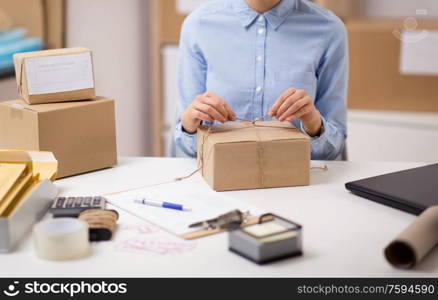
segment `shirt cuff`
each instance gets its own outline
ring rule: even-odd
[[[299,123],[299,127],[300,131],[304,133],[306,136],[310,137],[311,140],[314,145],[320,144],[322,141],[326,139],[328,126],[327,127],[327,123],[324,117],[322,116],[321,116],[323,131],[319,136],[315,136],[313,137],[308,134],[304,128],[304,127],[301,121]]]
[[[192,145],[194,144],[197,133],[196,132],[192,133],[193,134],[187,132],[183,129],[182,124],[180,121],[178,125],[178,130],[180,131],[182,135],[183,141],[186,145]]]

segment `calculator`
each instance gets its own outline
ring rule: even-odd
[[[105,209],[106,203],[106,199],[101,196],[89,196],[85,197],[57,197],[54,202],[49,211],[53,216],[54,218],[61,217],[78,217],[81,212],[87,209]]]

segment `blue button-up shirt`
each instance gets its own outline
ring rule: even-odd
[[[217,0],[206,4],[190,14],[184,22],[181,33],[178,78],[179,103],[178,116],[188,107],[198,94],[210,91],[218,95],[228,102],[238,118],[253,119],[267,115],[271,107],[280,95],[289,88],[304,89],[314,100],[315,106],[321,113],[324,129],[322,135],[311,138],[312,150],[312,159],[320,159],[329,160],[338,158],[343,149],[346,137],[346,99],[348,75],[348,51],[346,31],[342,22],[331,13],[306,0],[283,0],[271,10],[263,14],[258,13],[249,7],[245,0]],[[189,134],[184,131],[178,118],[174,134],[176,147],[189,156],[196,156],[196,134]],[[291,122],[305,132],[300,120]]]

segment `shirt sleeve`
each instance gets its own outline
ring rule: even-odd
[[[197,39],[199,32],[199,18],[194,12],[187,17],[182,26],[179,48],[178,68],[177,77],[177,85],[179,97],[176,125],[174,131],[174,139],[176,147],[184,153],[189,156],[195,157],[197,152],[196,147],[196,141],[197,135],[188,133],[183,130],[180,118],[183,111],[189,106],[196,96],[205,92],[206,74],[206,62],[203,56],[199,45]]]
[[[319,160],[334,160],[339,158],[344,148],[345,142],[347,135],[347,108],[348,70],[348,44],[347,35],[345,27],[341,21],[337,20],[332,31],[332,37],[328,40],[329,44],[324,52],[317,71],[317,92],[315,102],[315,107],[320,110],[324,131],[320,136],[311,138],[312,150],[312,159]],[[300,122],[301,131],[305,132],[302,123]]]

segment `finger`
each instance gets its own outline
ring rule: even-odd
[[[228,120],[233,121],[235,121],[237,118],[236,114],[234,112],[228,104],[226,103],[224,107],[225,107],[225,108],[228,112]]]
[[[213,106],[203,103],[197,103],[195,107],[198,110],[208,115],[215,120],[222,122],[222,123],[227,121],[226,120],[221,113],[218,112]]]
[[[226,102],[219,97],[213,94],[212,94],[209,96],[205,95],[205,97],[203,97],[201,102],[207,104],[211,106],[217,111],[221,114],[221,115],[226,121],[228,118],[228,111],[225,107],[224,105],[225,103]]]
[[[301,118],[307,114],[311,112],[312,108],[312,105],[309,104],[303,107],[295,113],[294,112],[294,116],[297,118],[295,119],[299,119]]]
[[[291,88],[287,90],[275,101],[275,102],[273,106],[271,108],[268,114],[270,118],[271,117],[275,117],[277,116],[277,112],[279,108],[288,97],[292,95],[296,92],[296,89],[292,88]]]
[[[227,102],[219,96],[211,92],[206,92],[204,95],[212,99],[218,103],[219,104],[217,105],[222,104],[223,107],[226,113],[224,116],[228,120],[234,121],[237,117],[236,115]],[[224,111],[222,110],[221,110],[222,114]]]
[[[307,104],[291,115],[287,118],[286,117],[286,121],[291,121],[296,120],[301,118],[305,115],[309,113],[311,111],[312,107],[310,104]]]
[[[204,93],[204,97],[205,96],[208,98],[214,99],[212,100],[218,105],[225,105],[226,103],[226,101],[216,94],[212,92],[208,92]]]
[[[225,109],[227,110],[228,114],[228,116],[229,120],[234,121],[237,119],[237,115],[236,114],[232,109],[230,105],[225,101],[223,99]]]
[[[213,118],[199,110],[195,109],[193,109],[192,113],[193,117],[199,120],[203,121],[212,122],[214,121]]]
[[[291,105],[287,108],[287,110],[282,113],[278,119],[282,121],[292,115],[300,109],[306,105],[309,104],[309,100],[307,96],[296,101]]]
[[[222,103],[222,104],[227,112],[227,116],[229,120],[233,121],[236,120],[237,117],[235,112],[231,109],[231,107],[228,103],[228,102],[223,99],[219,96],[212,92],[207,92],[203,94],[206,96],[214,99],[220,103]]]
[[[280,107],[277,112],[277,118],[278,118],[283,115],[285,111],[286,111],[296,102],[305,96],[306,96],[306,93],[305,92],[301,90],[297,90],[295,93],[287,98]]]

